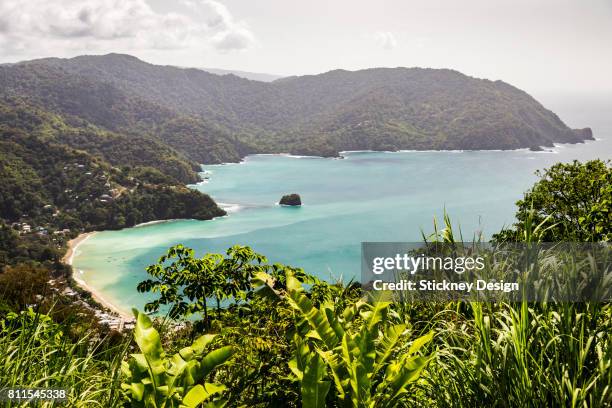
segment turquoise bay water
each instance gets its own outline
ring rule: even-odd
[[[420,241],[421,229],[430,234],[434,215],[440,219],[445,208],[468,240],[478,231],[483,231],[486,236],[513,222],[514,203],[535,180],[534,171],[556,162],[599,157],[605,159],[612,157],[612,126],[606,116],[587,118],[581,109],[573,116],[578,123],[569,123],[575,126],[592,126],[599,141],[585,144],[560,146],[548,153],[526,151],[350,153],[343,159],[301,158],[282,156],[250,156],[241,164],[204,166],[208,182],[193,187],[209,194],[219,202],[229,205],[229,216],[209,221],[182,220],[96,234],[79,246],[74,261],[76,273],[112,303],[124,310],[134,307],[142,308],[148,297],[135,291],[136,284],[146,278],[145,266],[153,263],[169,246],[180,243],[195,249],[197,254],[223,251],[234,244],[250,245],[273,261],[298,266],[323,278],[351,278],[358,275],[360,264],[360,242],[365,241]],[[281,207],[276,204],[282,195],[293,192],[301,194],[304,205],[300,208]]]

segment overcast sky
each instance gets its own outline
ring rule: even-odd
[[[129,53],[153,63],[230,69],[288,75],[319,73],[337,68],[352,70],[378,66],[435,67],[452,68],[473,76],[504,80],[531,92],[576,91],[593,93],[612,92],[612,0],[380,0],[374,1],[342,0],[0,0],[0,62],[9,62],[47,56],[67,57],[76,55],[115,52]]]

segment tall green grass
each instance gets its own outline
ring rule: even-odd
[[[0,334],[0,383],[3,388],[58,388],[67,390],[69,399],[65,402],[39,401],[36,406],[47,407],[60,406],[83,407],[111,407],[120,406],[120,367],[128,346],[127,341],[103,350],[95,344],[101,344],[90,336],[86,336],[76,341],[70,340],[62,331],[60,326],[52,322],[48,316],[26,311],[19,315],[13,315],[3,322],[3,327]],[[21,404],[4,401],[4,407],[23,406],[34,406],[27,402]]]
[[[450,302],[444,305],[434,304],[404,305],[401,310],[410,320],[418,315],[425,330],[436,329],[438,351],[435,364],[431,364],[426,374],[427,380],[422,386],[423,400],[432,405],[442,407],[494,406],[499,407],[539,407],[550,406],[573,407],[612,407],[612,310],[609,304],[594,302],[572,303],[540,303],[523,301],[510,303],[472,303]],[[449,218],[445,216],[445,229],[439,230],[436,225],[434,235],[430,239],[453,243],[455,235]],[[524,236],[525,242],[538,242],[542,225],[531,225],[528,220]]]

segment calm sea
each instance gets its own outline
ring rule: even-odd
[[[250,156],[241,164],[204,166],[207,182],[193,187],[209,194],[228,209],[229,216],[209,221],[183,220],[99,233],[81,244],[74,259],[75,272],[88,284],[121,309],[142,308],[148,297],[136,292],[136,284],[146,278],[145,266],[153,263],[169,246],[180,243],[195,249],[198,254],[223,251],[234,244],[250,245],[273,261],[298,266],[323,278],[349,280],[360,272],[360,242],[365,241],[414,241],[433,230],[433,218],[440,220],[445,208],[467,241],[480,231],[488,236],[513,222],[514,204],[536,180],[535,171],[560,161],[612,158],[612,100],[582,98],[552,99],[545,103],[572,127],[592,127],[598,141],[584,144],[558,146],[551,152],[510,151],[450,152],[347,153],[344,159],[303,158],[282,156]],[[300,208],[281,207],[276,204],[285,193],[300,193],[304,205]]]

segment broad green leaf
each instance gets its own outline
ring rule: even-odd
[[[144,354],[148,361],[159,362],[163,358],[164,354],[159,334],[155,328],[153,327],[151,319],[145,314],[136,312],[137,318],[134,334],[135,340],[143,354]]]
[[[271,287],[274,283],[272,277],[266,273],[262,271],[257,271],[254,275],[252,279],[253,286],[256,288],[266,285]]]
[[[327,347],[332,348],[339,342],[339,340],[327,319],[326,315],[314,307],[311,301],[303,294],[300,282],[292,276],[290,274],[287,278],[288,297],[287,300],[292,307],[301,313],[302,316],[317,333],[320,338],[325,343]]]
[[[134,334],[134,338],[146,360],[151,374],[151,379],[155,387],[163,383],[163,375],[165,368],[163,365],[164,352],[161,344],[161,340],[158,332],[153,326],[150,318],[145,314],[134,311],[137,318]],[[136,361],[141,365],[135,354]]]
[[[336,317],[334,311],[332,307],[327,308],[327,307],[324,309],[327,319],[335,333],[338,338],[342,338],[345,332],[340,323]]]
[[[319,355],[315,354],[311,354],[303,375],[303,379],[301,383],[302,405],[303,408],[321,408],[325,406],[325,400],[331,384],[329,381],[322,381],[325,374],[325,364]]]
[[[149,370],[149,366],[145,357],[143,354],[132,354],[129,363],[131,371],[135,374],[145,373]]]
[[[194,408],[205,401],[212,396],[221,392],[227,388],[225,386],[217,384],[206,383],[203,385],[199,384],[195,386],[187,393],[183,399],[182,403],[186,406],[190,408]]]
[[[345,323],[345,324],[354,318],[359,312],[363,307],[367,305],[367,303],[362,300],[359,300],[354,304],[348,307],[343,311],[342,318]]]
[[[342,401],[345,397],[345,386],[344,379],[347,373],[345,367],[342,363],[342,359],[331,351],[324,351],[317,349],[316,351],[330,369],[338,397]]]
[[[210,352],[205,356],[202,359],[199,372],[197,377],[193,377],[198,381],[202,378],[204,378],[214,369],[219,365],[224,363],[233,355],[234,351],[233,346],[225,346]]]
[[[304,336],[307,338],[323,341],[323,340],[319,334],[316,330],[311,330]]]
[[[137,401],[142,401],[145,389],[145,385],[141,383],[131,383],[130,385],[130,389],[132,396],[132,398],[136,400]]]
[[[190,347],[193,352],[197,354],[201,354],[208,345],[213,341],[216,336],[215,334],[206,334],[196,339]]]
[[[297,377],[298,381],[302,381],[303,377],[303,371],[298,368],[298,362],[296,358],[294,358],[288,362],[288,366],[292,373]]]
[[[376,365],[374,369],[375,372],[383,368],[388,359],[392,356],[393,352],[398,344],[399,340],[406,329],[406,324],[399,324],[397,325],[391,326],[386,329],[383,337],[379,343],[379,349],[377,353]]]
[[[421,347],[428,343],[433,339],[434,333],[435,332],[431,331],[429,333],[416,339],[411,345],[408,351],[408,356],[412,355],[420,350]]]
[[[304,341],[296,334],[294,337],[294,341],[296,346],[294,356],[295,356],[289,363],[289,368],[296,376],[301,381],[303,377],[304,372],[308,363],[310,351],[308,347]]]
[[[392,371],[398,372],[390,378],[385,379],[391,391],[391,397],[392,399],[396,398],[402,394],[408,391],[404,388],[410,383],[416,381],[419,377],[421,372],[427,364],[429,360],[429,358],[419,356],[407,358],[397,364]]]
[[[131,378],[132,377],[132,373],[129,367],[129,366],[128,362],[124,361],[122,361],[121,364],[121,373],[123,377]]]
[[[165,386],[158,386],[156,389],[156,390],[158,394],[163,396],[166,397],[169,395],[170,389],[167,385],[163,385]]]
[[[367,327],[368,331],[372,332],[379,323],[385,319],[386,312],[391,303],[387,302],[378,301],[380,302],[375,302],[371,310],[361,312],[362,317],[367,321]]]

